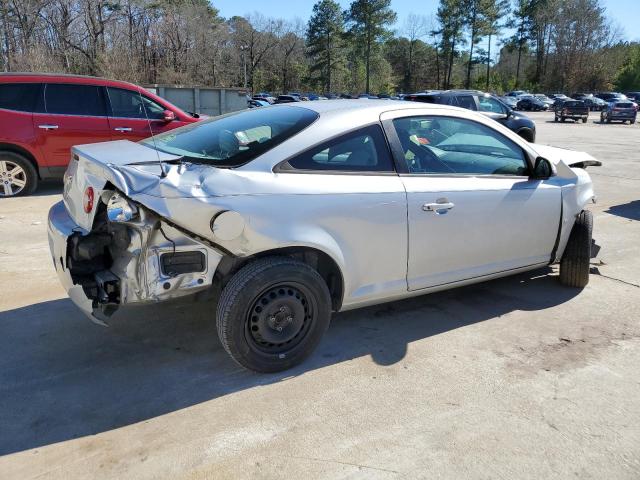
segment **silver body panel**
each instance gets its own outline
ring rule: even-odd
[[[163,300],[209,287],[220,259],[226,256],[241,258],[289,247],[305,247],[326,253],[340,269],[344,284],[341,310],[393,300],[532,269],[561,258],[576,215],[594,198],[591,181],[586,171],[568,165],[593,158],[586,154],[528,143],[502,125],[478,113],[452,107],[405,102],[365,100],[338,101],[310,102],[295,107],[318,110],[320,118],[309,127],[246,165],[230,170],[195,164],[165,164],[163,178],[157,161],[177,158],[135,143],[124,141],[77,146],[65,178],[64,207],[54,206],[50,219],[50,239],[53,257],[62,256],[65,235],[75,231],[86,234],[91,230],[96,209],[90,214],[83,213],[82,196],[88,185],[96,190],[96,199],[110,195],[114,188],[142,207],[155,222],[136,226],[140,233],[159,220],[166,235],[182,249],[200,248],[207,256],[207,269],[204,275],[170,279],[177,285],[165,290],[155,257],[174,247],[153,228],[134,251],[123,252],[123,259],[115,261],[116,275],[122,279],[128,292],[122,304]],[[414,115],[444,115],[469,119],[487,125],[518,144],[532,158],[543,156],[554,164],[554,175],[547,180],[503,176],[298,173],[274,173],[274,168],[288,157],[346,131],[399,117]],[[444,214],[423,209],[424,205],[444,200],[456,205]],[[232,221],[214,223],[223,212],[235,212]],[[59,270],[69,294],[77,287]],[[86,299],[75,300],[87,312]],[[140,261],[150,273],[140,275]],[[61,207],[68,216],[61,221]]]

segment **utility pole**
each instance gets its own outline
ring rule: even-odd
[[[244,45],[240,45],[240,50],[242,54],[243,61],[244,79],[244,89],[247,89],[247,72],[246,57],[246,53],[245,53],[248,48],[248,46]]]

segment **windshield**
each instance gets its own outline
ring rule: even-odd
[[[317,112],[304,108],[285,106],[241,111],[203,121],[170,131],[142,141],[143,145],[168,153],[184,157],[185,160],[211,164],[220,167],[235,167],[245,164],[303,130],[318,118]]]

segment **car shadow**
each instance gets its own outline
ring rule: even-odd
[[[605,212],[614,215],[626,218],[633,220],[640,220],[640,200],[634,200],[625,204],[615,205],[608,208]]]
[[[514,310],[539,311],[564,303],[578,294],[579,290],[561,287],[548,268],[489,282],[334,315],[330,328],[316,352],[300,366],[279,374],[257,374],[242,369],[229,358],[217,339],[214,322],[215,306],[210,303],[179,302],[175,304],[131,309],[116,316],[110,328],[100,327],[88,321],[68,299],[54,300],[0,313],[0,349],[2,353],[0,369],[0,455],[8,454],[115,429],[253,387],[285,381],[306,372],[367,355],[379,366],[393,365],[406,357],[408,345],[412,342],[480,322],[491,320]]]
[[[40,182],[36,191],[29,196],[45,196],[58,194],[62,194],[63,190],[63,184],[61,179],[52,179],[48,180],[44,180]]]

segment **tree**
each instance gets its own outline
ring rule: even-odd
[[[522,55],[529,39],[529,34],[531,27],[532,12],[535,4],[535,0],[516,0],[516,7],[513,13],[513,17],[507,26],[517,29],[510,41],[517,46],[518,51],[515,83],[515,88],[518,88],[520,83],[520,74],[522,59]]]
[[[633,45],[633,52],[629,62],[621,69],[615,81],[615,85],[618,91],[635,91],[640,90],[640,44]]]
[[[333,72],[342,62],[344,43],[343,39],[345,22],[339,4],[332,0],[322,0],[314,5],[312,15],[308,23],[306,35],[307,47],[307,52],[311,60],[311,72],[318,74],[318,78],[328,94],[333,88]]]
[[[463,27],[465,23],[464,14],[464,4],[458,0],[441,0],[437,12],[437,20],[440,26],[436,33],[441,36],[441,43],[440,50],[444,59],[446,59],[445,69],[443,80],[443,89],[449,89],[452,84],[452,78],[454,62],[457,52],[456,47],[464,42]]]
[[[370,94],[370,71],[372,54],[377,52],[380,43],[391,35],[386,26],[395,22],[396,18],[396,14],[390,7],[391,0],[355,0],[351,4],[346,16],[350,25],[349,33],[354,40],[357,47],[363,51],[365,60],[365,92]]]
[[[484,14],[485,18],[484,27],[482,34],[488,36],[488,44],[486,58],[486,90],[489,90],[491,59],[491,48],[492,36],[498,36],[503,26],[499,23],[500,19],[506,17],[508,14],[510,6],[510,0],[490,0],[484,10]]]
[[[428,21],[426,17],[413,14],[409,14],[405,22],[404,31],[408,40],[408,47],[407,51],[408,57],[407,62],[407,66],[404,83],[404,91],[410,91],[415,90],[414,71],[414,64],[416,45],[422,38],[428,34],[429,30],[428,25]]]

